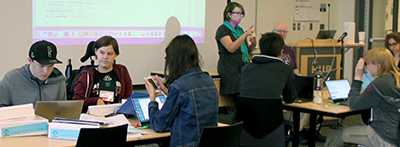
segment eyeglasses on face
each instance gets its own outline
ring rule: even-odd
[[[393,46],[394,47],[398,45],[398,43],[396,43],[390,44],[389,42],[388,46],[389,48]]]
[[[240,12],[230,12],[233,14],[237,14],[238,16],[243,17],[244,15],[244,13]]]
[[[282,30],[274,29],[274,32],[283,33],[288,33],[290,31],[286,30]]]

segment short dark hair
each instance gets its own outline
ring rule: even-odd
[[[110,36],[103,36],[97,40],[94,45],[94,46],[96,52],[99,48],[111,45],[113,47],[114,51],[117,54],[115,55],[119,55],[119,49],[118,44],[115,38],[114,38]]]
[[[171,84],[178,78],[188,69],[194,67],[199,66],[200,62],[200,56],[197,47],[195,43],[191,37],[187,35],[178,35],[171,41],[165,50],[166,56],[165,67],[164,72],[166,76],[166,84],[169,85]]]
[[[277,57],[280,55],[282,49],[284,48],[285,44],[283,39],[282,36],[276,33],[272,32],[267,32],[269,33],[262,34],[262,36],[260,40],[259,39],[259,44],[260,50],[262,55],[266,55],[270,56]]]
[[[244,7],[240,4],[236,2],[229,2],[226,6],[223,13],[223,17],[224,19],[222,20],[226,21],[230,21],[230,17],[228,16],[228,12],[232,12],[234,8],[235,9],[237,7],[241,9],[243,14],[243,18],[245,16],[245,12]]]

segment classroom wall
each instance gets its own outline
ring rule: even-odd
[[[1,0],[0,6],[0,39],[2,54],[0,54],[0,75],[1,79],[11,69],[18,68],[27,63],[27,53],[32,43],[31,34],[32,16],[32,2],[24,0]],[[305,22],[298,22],[305,26],[305,29],[293,31],[291,29],[294,22],[293,16],[294,0],[239,0],[245,7],[246,11],[249,15],[242,23],[244,30],[248,28],[250,24],[255,24],[257,41],[260,37],[260,34],[271,31],[274,23],[280,21],[287,23],[290,31],[288,35],[287,42],[294,42],[302,39],[311,38],[315,38],[319,29],[319,23],[328,24],[328,12],[321,12],[321,21]],[[117,63],[127,65],[134,84],[142,84],[144,76],[155,70],[163,70],[164,66],[164,50],[171,38],[169,38],[157,45],[139,45],[135,46],[129,45],[120,45],[120,50],[121,54],[116,58]],[[204,61],[203,68],[216,68],[218,59],[218,49],[214,38],[216,29],[222,22],[222,12],[226,4],[226,0],[206,0],[206,18],[205,43],[197,45]],[[344,29],[343,24],[344,21],[354,21],[354,0],[320,0],[321,3],[331,3],[331,24],[330,29],[337,29],[336,38],[341,35]],[[78,68],[79,66],[89,64],[89,62],[84,63],[80,63],[79,59],[83,56],[86,46],[78,45],[73,46],[58,46],[58,58],[65,63],[59,64],[55,66],[64,72],[68,59],[72,59],[73,67]],[[311,32],[309,28],[309,23],[313,23],[314,28]],[[249,18],[256,18],[254,21]],[[254,8],[253,10],[246,8]],[[250,14],[256,15],[252,17]]]
[[[275,22],[281,21],[287,24],[289,32],[286,42],[295,42],[301,39],[305,39],[310,38],[314,40],[318,32],[320,24],[325,24],[327,30],[328,26],[328,15],[329,7],[326,12],[321,12],[321,21],[294,21],[293,13],[294,13],[294,0],[284,0],[280,1],[268,0],[257,0],[257,25],[258,37],[262,33],[272,30]],[[334,38],[338,38],[344,31],[344,22],[349,21],[353,22],[354,18],[355,0],[320,0],[320,3],[330,4],[330,30],[337,30]],[[302,29],[304,25],[305,29],[297,30],[292,30],[292,23],[300,23]],[[313,30],[309,30],[309,25],[311,22],[313,25]]]
[[[289,32],[287,37],[286,42],[297,42],[297,41],[310,38],[311,39],[315,39],[319,30],[320,24],[325,24],[325,29],[328,29],[328,21],[329,9],[330,7],[330,30],[337,30],[334,38],[337,39],[345,31],[345,27],[344,22],[354,22],[355,6],[355,0],[320,0],[320,3],[326,4],[330,4],[330,5],[325,12],[321,12],[321,21],[294,21],[293,12],[294,14],[294,4],[295,0],[283,0],[279,1],[269,0],[257,0],[257,21],[257,38],[261,37],[261,33],[272,31],[274,23],[281,21],[287,24]],[[352,79],[352,74],[353,68],[351,63],[353,62],[353,50],[349,50],[345,55],[344,78]],[[301,23],[301,30],[293,30],[292,23]],[[313,30],[310,30],[309,24],[312,23],[313,25]]]

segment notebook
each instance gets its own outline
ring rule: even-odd
[[[148,110],[148,105],[150,101],[150,97],[143,97],[139,98],[132,98],[133,103],[136,111],[136,114],[140,122],[143,123],[143,122],[145,123],[150,121]],[[158,96],[157,95],[156,100],[159,104],[159,109],[161,109],[165,103],[166,97],[162,95],[163,96]]]
[[[313,77],[311,77],[299,76],[295,75],[295,86],[296,92],[298,96],[297,95],[296,101],[301,102],[309,102],[313,100],[313,79],[314,81]]]
[[[50,123],[55,117],[63,118],[72,119],[79,119],[82,109],[84,101],[82,100],[74,100],[72,101],[37,101],[36,103],[35,114],[43,117],[48,119]]]
[[[326,86],[330,94],[331,98],[334,103],[339,103],[344,105],[348,105],[347,98],[348,98],[348,94],[351,88],[351,87],[348,80],[346,79],[341,79],[339,80],[333,80],[325,81]]]

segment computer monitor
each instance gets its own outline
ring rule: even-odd
[[[320,30],[317,35],[316,38],[317,39],[333,39],[334,36],[336,32],[336,30]]]

